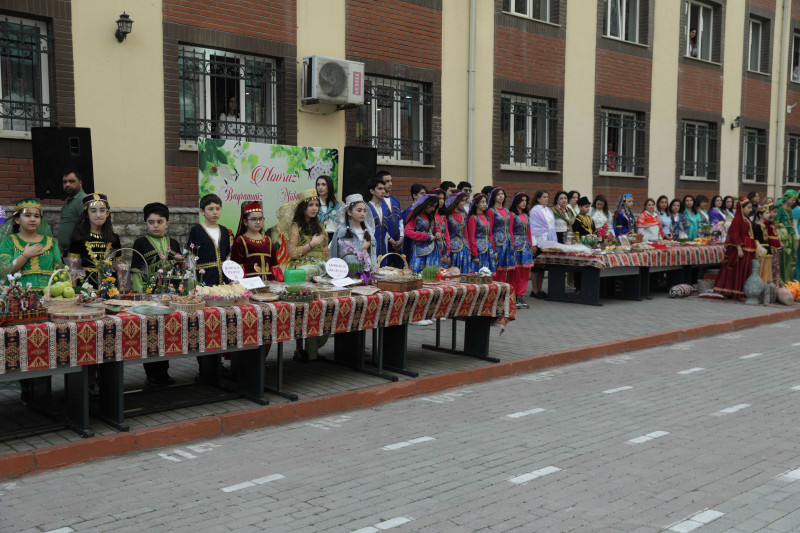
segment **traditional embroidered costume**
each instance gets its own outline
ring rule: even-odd
[[[525,213],[519,214],[512,214],[513,221],[512,228],[513,246],[515,257],[516,269],[522,268],[526,270],[533,266],[534,260],[532,248],[533,246],[529,229],[529,220]],[[526,279],[526,288],[527,286],[527,276]],[[519,275],[519,270],[516,274]],[[524,289],[522,293],[524,296]]]
[[[369,216],[372,216],[374,221],[376,244],[376,255],[381,256],[393,250],[389,250],[388,240],[393,234],[390,229],[390,225],[393,219],[390,210],[382,200],[377,208],[372,201],[367,202]]]
[[[446,224],[443,228],[437,223],[435,214],[429,214],[417,209],[427,202],[438,201],[438,194],[427,194],[419,197],[413,206],[404,230],[405,237],[411,240],[411,258],[409,262],[410,268],[416,273],[420,273],[425,268],[430,266],[441,267],[441,250],[449,252],[449,240],[446,236]],[[437,232],[443,234],[439,243],[435,237]],[[413,216],[413,211],[419,211],[417,215]]]
[[[572,228],[573,233],[578,237],[594,234],[596,233],[596,228],[593,219],[587,215],[585,215],[578,213],[573,221]],[[576,241],[580,239],[576,239]]]
[[[781,281],[780,268],[780,251],[782,247],[782,244],[779,238],[776,226],[770,221],[765,221],[765,225],[767,229],[768,241],[770,249],[772,268],[772,281],[777,282]]]
[[[714,291],[728,297],[741,299],[745,298],[743,290],[744,284],[752,271],[752,261],[755,257],[756,249],[756,242],[753,236],[752,222],[743,214],[743,206],[750,202],[744,197],[736,205],[736,213],[727,236],[725,257],[721,266]],[[742,258],[737,254],[740,248],[743,252]]]
[[[782,246],[780,254],[780,260],[781,280],[785,283],[792,281],[794,278],[797,258],[796,256],[797,240],[791,208],[785,206],[786,201],[797,198],[798,194],[795,190],[786,190],[781,200],[781,204],[778,209],[778,213],[774,223],[777,229]]]
[[[39,256],[29,258],[18,272],[22,275],[18,281],[24,286],[30,283],[34,291],[43,291],[48,284],[53,271],[61,266],[61,257],[59,248],[53,238],[47,221],[44,217],[41,203],[34,199],[25,199],[15,205],[13,214],[4,225],[0,247],[0,258],[12,262],[21,255],[27,245],[41,244],[43,248]],[[40,238],[36,242],[23,240],[18,233],[12,232],[15,224],[14,218],[26,210],[37,210],[41,216],[41,221],[37,232]]]
[[[462,211],[454,210],[447,217],[447,227],[450,245],[450,266],[458,268],[463,273],[468,273],[473,272],[473,265],[469,248],[466,237],[466,217]],[[445,205],[449,208],[457,199],[460,194],[453,194],[447,200]]]
[[[246,219],[253,213],[263,216],[263,207],[258,203],[243,204],[238,230],[231,252],[231,260],[242,266],[246,277],[260,277],[264,282],[273,279],[272,269],[275,265],[272,242],[269,236],[263,235],[257,240],[246,235]]]
[[[494,257],[495,245],[493,239],[490,219],[485,214],[476,214],[469,217],[467,224],[467,240],[469,244],[472,259],[478,259],[478,264],[473,263],[473,271],[476,272],[483,267],[489,268],[492,272],[496,272],[496,265]]]
[[[614,219],[614,232],[617,237],[636,233],[636,220],[631,210],[626,205],[626,199],[633,196],[627,192],[620,197]]]
[[[354,227],[352,220],[347,221],[346,212],[359,202],[365,202],[361,194],[354,194],[346,197],[337,214],[338,228],[330,244],[330,257],[338,257],[349,263],[363,263],[358,255],[362,250],[366,238],[371,242],[367,253],[372,271],[377,268],[377,259],[375,254],[376,246],[372,216],[368,214],[364,222],[365,228]],[[348,238],[348,229],[350,234]]]
[[[516,269],[516,263],[515,252],[510,227],[512,222],[510,213],[506,209],[502,207],[498,209],[492,208],[487,210],[487,214],[491,221],[492,237],[497,254],[497,258],[495,267],[497,271],[506,271]]]
[[[225,283],[227,279],[222,272],[222,263],[229,258],[233,241],[233,234],[226,226],[219,225],[219,240],[215,239],[207,227],[202,224],[195,224],[190,230],[187,249],[198,257],[196,266],[198,273],[198,280],[209,286]],[[198,271],[206,271],[202,274]]]
[[[150,235],[146,235],[137,239],[133,245],[133,249],[143,255],[151,274],[155,273],[160,267],[158,263],[163,260],[171,261],[175,261],[176,257],[180,255],[180,245],[177,240],[166,236],[156,237]],[[134,291],[140,292],[145,290],[142,275],[144,264],[138,254],[133,254],[133,258],[131,267],[132,277],[132,285]]]
[[[87,236],[80,239],[71,241],[68,253],[68,257],[72,259],[80,259],[81,266],[86,273],[86,281],[95,287],[99,287],[99,280],[100,264],[112,251],[121,248],[119,236],[114,232],[112,240],[105,239],[102,234],[89,232]],[[106,208],[110,209],[106,194],[92,193],[83,198],[84,212],[95,203],[104,204]]]
[[[277,210],[278,228],[280,234],[287,244],[290,254],[285,267],[289,269],[301,269],[305,271],[307,281],[324,273],[324,264],[329,257],[327,232],[322,224],[318,224],[320,229],[318,234],[322,236],[321,242],[316,247],[311,247],[311,241],[316,235],[310,234],[304,223],[303,228],[293,220],[299,209],[307,207],[309,202],[318,198],[315,188],[298,193],[296,200],[283,205]],[[292,249],[292,242],[296,243]]]

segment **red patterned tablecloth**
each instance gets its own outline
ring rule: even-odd
[[[123,313],[88,322],[60,324],[48,322],[0,328],[0,374],[69,367],[131,359],[155,358],[179,354],[212,352],[226,349],[255,347],[259,345],[327,334],[372,329],[379,326],[391,326],[424,319],[477,316],[513,319],[516,311],[510,286],[504,283],[480,285],[447,283],[438,285],[426,285],[423,289],[406,293],[380,292],[371,296],[356,296],[298,304],[280,302],[221,308],[208,307],[199,311],[179,312],[157,317]]]
[[[596,268],[670,266],[716,264],[721,263],[724,257],[724,245],[707,245],[705,246],[682,246],[672,247],[666,250],[652,250],[622,253],[590,254],[547,252],[540,254],[535,263],[543,265],[552,264],[576,266],[588,266]]]

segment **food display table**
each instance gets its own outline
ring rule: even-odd
[[[488,328],[493,319],[509,320],[516,316],[511,286],[501,283],[482,285],[443,283],[404,293],[382,292],[369,296],[352,296],[298,304],[284,302],[256,303],[222,308],[208,307],[195,311],[179,311],[163,316],[147,316],[126,312],[87,322],[58,324],[47,322],[0,328],[0,381],[67,374],[68,378],[68,424],[86,436],[91,433],[88,424],[88,367],[97,364],[100,374],[99,410],[94,415],[120,430],[126,430],[123,386],[125,365],[144,363],[166,357],[189,357],[230,353],[236,364],[238,381],[234,393],[264,404],[265,359],[270,345],[278,342],[277,392],[282,393],[282,343],[302,338],[378,329],[383,340],[378,349],[377,373],[382,373],[380,357],[384,351],[392,368],[405,369],[406,323],[426,319],[465,317],[475,319],[474,328],[485,333],[486,342],[478,351],[488,352]],[[210,365],[210,370],[201,367],[201,379],[211,382],[217,380],[218,365]]]
[[[686,277],[686,270],[698,266],[710,266],[720,264],[724,256],[724,245],[690,245],[688,246],[674,246],[664,250],[651,250],[611,253],[592,253],[588,254],[574,253],[544,252],[535,259],[537,264],[546,266],[549,274],[548,291],[548,300],[559,301],[570,301],[591,305],[600,305],[601,279],[618,280],[622,287],[622,298],[636,300],[649,296],[649,274],[659,272],[674,271],[679,273],[681,280]],[[580,272],[581,280],[580,299],[567,299],[565,286],[566,272]]]

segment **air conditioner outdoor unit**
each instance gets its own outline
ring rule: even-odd
[[[364,64],[357,62],[337,59],[314,55],[303,58],[302,104],[334,104],[342,108],[355,107],[364,103]]]

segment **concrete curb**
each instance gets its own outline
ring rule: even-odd
[[[518,360],[355,390],[291,403],[265,406],[122,433],[107,435],[31,451],[24,451],[0,456],[0,481],[37,472],[43,472],[97,459],[119,455],[132,451],[141,451],[307,419],[337,412],[368,408],[397,400],[529,372],[549,367],[567,364],[745,329],[788,320],[800,318],[800,307],[757,316],[746,317],[626,339],[534,356]]]

